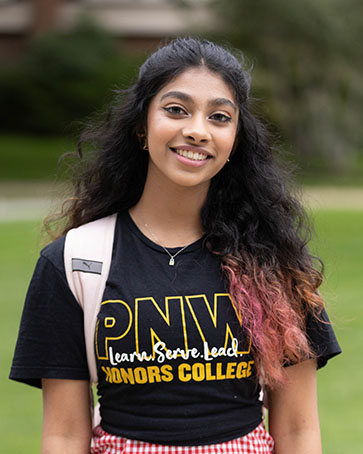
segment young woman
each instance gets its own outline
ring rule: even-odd
[[[274,160],[265,127],[249,111],[249,76],[230,52],[210,42],[187,38],[174,41],[152,54],[141,67],[137,81],[115,103],[103,125],[84,134],[82,140],[98,145],[75,184],[75,193],[64,213],[67,223],[63,232],[117,212],[111,267],[99,311],[95,337],[101,422],[92,432],[89,411],[89,375],[86,358],[82,312],[67,284],[63,261],[64,235],[43,250],[28,292],[10,378],[43,388],[44,408],[42,453],[69,453],[200,452],[317,454],[321,452],[316,392],[316,370],[340,351],[317,289],[323,279],[307,249],[305,213],[298,201],[287,191],[283,173]],[[264,429],[260,385],[264,384],[269,410],[269,433]]]

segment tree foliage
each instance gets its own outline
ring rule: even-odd
[[[55,31],[40,35],[29,42],[28,50],[24,57],[14,65],[0,68],[0,105],[7,106],[1,113],[0,129],[6,131],[40,133],[64,133],[65,129],[73,130],[73,122],[82,120],[97,110],[103,108],[109,100],[112,88],[127,86],[136,75],[136,69],[141,60],[141,56],[133,56],[121,54],[113,37],[86,18],[81,18],[78,24],[68,32]]]
[[[213,35],[214,39],[228,41],[243,51],[253,67],[253,81],[252,94],[260,99],[265,107],[263,112],[285,143],[296,151],[301,161],[324,160],[332,167],[341,168],[349,166],[362,143],[363,91],[361,42],[363,23],[363,2],[356,0],[217,0],[213,2],[221,24]]]

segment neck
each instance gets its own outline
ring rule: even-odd
[[[179,247],[184,246],[193,242],[200,238],[203,234],[200,215],[202,207],[205,201],[208,189],[208,185],[193,187],[181,187],[173,184],[173,183],[165,185],[162,181],[150,182],[147,178],[142,196],[139,201],[134,207],[130,209],[130,214],[137,225],[142,232],[153,241],[157,238],[157,242],[166,247]]]

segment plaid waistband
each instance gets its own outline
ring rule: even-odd
[[[155,444],[142,441],[128,439],[107,433],[98,425],[93,432],[92,446],[90,454],[273,454],[274,443],[272,438],[266,430],[262,422],[256,429],[244,436],[233,440],[217,444],[194,446],[176,446]]]

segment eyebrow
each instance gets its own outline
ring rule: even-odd
[[[181,101],[194,103],[194,102],[193,98],[189,95],[183,92],[177,91],[171,91],[166,93],[161,97],[161,101],[169,97],[180,99]],[[214,98],[216,99],[211,99],[208,103],[208,105],[214,106],[218,106],[227,105],[233,108],[234,111],[237,112],[237,106],[230,100],[226,98]]]

